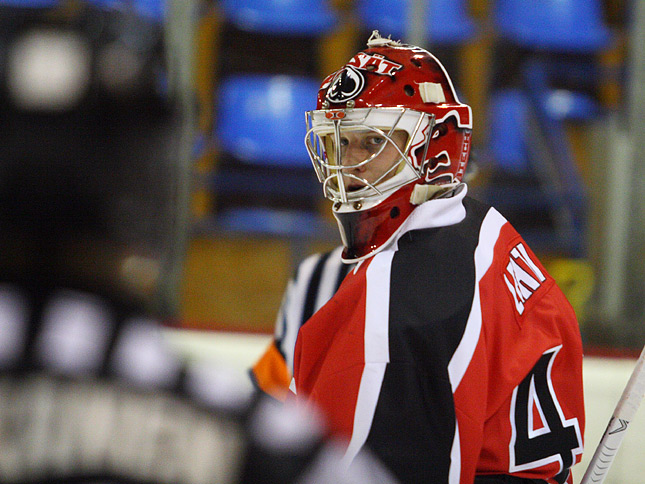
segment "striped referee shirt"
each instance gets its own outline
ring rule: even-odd
[[[342,245],[328,252],[313,254],[302,261],[298,266],[293,277],[287,285],[276,320],[274,338],[265,352],[250,371],[251,377],[257,388],[281,400],[286,396],[293,371],[293,361],[296,339],[301,326],[334,295],[344,278],[353,266],[341,262]]]

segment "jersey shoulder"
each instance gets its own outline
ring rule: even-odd
[[[405,233],[398,242],[398,248],[393,257],[392,263],[390,297],[390,320],[404,322],[391,328],[395,332],[412,326],[430,341],[439,338],[446,342],[447,355],[452,353],[461,339],[472,307],[475,288],[475,271],[474,254],[479,242],[479,236],[482,223],[490,207],[465,198],[466,217],[454,225],[416,230]]]

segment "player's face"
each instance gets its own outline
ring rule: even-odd
[[[377,132],[371,131],[345,131],[340,138],[340,146],[341,164],[345,167],[352,167],[343,170],[343,174],[350,175],[343,177],[345,189],[351,191],[366,187],[365,183],[358,179],[362,179],[371,184],[381,183],[389,179],[397,173],[397,169],[391,169],[403,162],[399,150],[403,152],[407,139],[407,133],[403,131],[396,131],[390,136],[391,140]],[[335,151],[335,145],[332,141],[332,146]],[[373,157],[370,162],[363,163]]]

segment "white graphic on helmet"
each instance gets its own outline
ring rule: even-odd
[[[343,103],[358,96],[362,91],[365,85],[365,78],[359,71],[350,66],[347,66],[338,74],[333,79],[326,95],[326,99],[335,103]]]
[[[425,182],[431,182],[436,181],[438,178],[445,177],[449,178],[449,182],[454,182],[454,176],[450,173],[444,173],[438,176],[433,176],[439,168],[449,168],[451,165],[450,155],[448,151],[444,150],[433,157],[436,162],[435,166],[429,166],[426,171]],[[431,164],[433,160],[426,160],[425,163],[429,165]]]

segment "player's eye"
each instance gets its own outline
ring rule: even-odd
[[[375,153],[381,149],[386,142],[386,138],[379,136],[370,136],[363,141],[363,148],[371,153]]]
[[[367,143],[368,145],[377,146],[381,146],[386,141],[384,137],[376,136],[372,136],[367,139]]]

